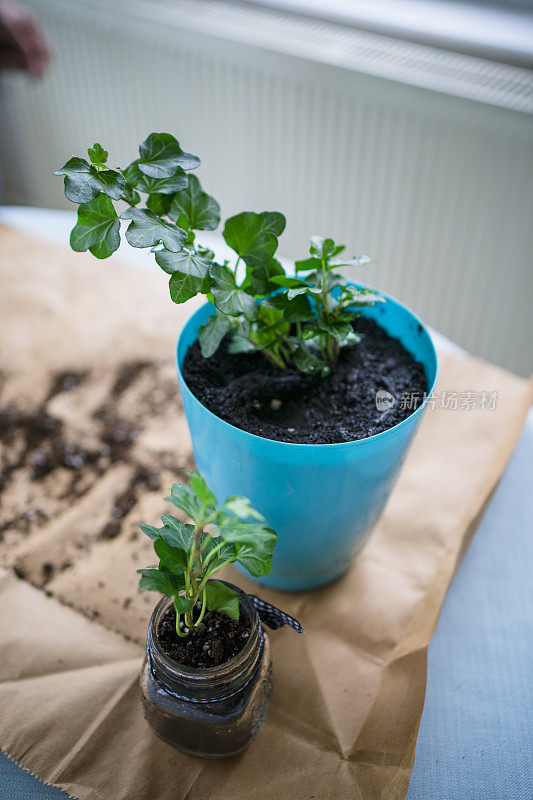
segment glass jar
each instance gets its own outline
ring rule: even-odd
[[[211,668],[190,668],[178,663],[165,654],[158,640],[157,634],[160,621],[172,602],[172,598],[164,597],[156,606],[149,623],[145,661],[141,673],[141,692],[145,717],[157,735],[186,754],[211,758],[221,758],[235,755],[244,749],[257,735],[267,715],[272,686],[270,648],[268,637],[263,630],[256,610],[248,596],[231,584],[227,584],[239,592],[241,608],[248,616],[251,622],[250,636],[241,651],[227,662]]]

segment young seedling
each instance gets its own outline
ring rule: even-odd
[[[176,613],[176,632],[179,637],[187,637],[202,621],[207,611],[218,611],[235,620],[239,619],[239,596],[228,585],[211,577],[226,565],[237,561],[256,578],[270,573],[277,534],[265,526],[265,520],[251,505],[249,499],[232,495],[220,506],[200,474],[190,472],[188,484],[173,484],[168,500],[183,511],[193,520],[193,524],[185,523],[170,515],[161,516],[163,526],[159,528],[144,524],[139,526],[153,541],[154,549],[159,559],[159,565],[137,570],[141,574],[139,589],[159,592],[163,595],[172,597]],[[198,600],[201,605],[197,611]]]
[[[139,157],[123,169],[107,167],[108,153],[98,142],[88,149],[88,160],[74,156],[54,174],[64,176],[65,196],[78,205],[78,221],[70,236],[71,247],[77,251],[89,251],[98,258],[108,258],[120,246],[120,221],[128,221],[125,238],[132,247],[153,249],[157,263],[168,276],[171,299],[180,304],[201,293],[216,306],[216,312],[200,330],[199,341],[203,357],[208,358],[214,354],[227,334],[231,336],[229,349],[234,354],[259,351],[279,369],[291,367],[306,373],[327,375],[336,365],[341,348],[354,346],[359,340],[351,325],[361,308],[384,300],[369,290],[356,288],[335,271],[338,267],[363,265],[372,260],[367,256],[348,259],[338,258],[345,246],[335,244],[331,238],[312,237],[310,258],[296,262],[298,277],[287,276],[275,254],[287,220],[277,211],[243,212],[225,220],[223,238],[236,255],[234,263],[216,261],[213,252],[196,241],[196,232],[216,230],[220,221],[220,206],[214,198],[204,192],[197,177],[187,173],[201,165],[198,157],[182,150],[177,140],[169,133],[151,133],[139,147]],[[117,214],[114,202],[126,203],[126,209]],[[141,194],[146,202],[141,208]]]

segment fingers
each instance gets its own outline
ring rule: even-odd
[[[30,12],[25,8],[12,3],[0,2],[0,28],[5,46],[1,47],[3,59],[0,55],[0,63],[6,61],[8,66],[25,69],[37,77],[42,77],[48,67],[50,58],[47,44],[43,33],[39,24]]]

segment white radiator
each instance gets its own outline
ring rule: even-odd
[[[357,275],[402,299],[431,324],[471,351],[526,375],[533,371],[532,303],[533,297],[533,75],[529,71],[277,12],[251,4],[210,0],[25,0],[39,13],[55,51],[53,69],[42,84],[20,76],[3,77],[1,103],[3,117],[0,156],[4,172],[4,202],[67,208],[60,181],[50,175],[72,153],[81,153],[87,145],[99,139],[121,166],[135,156],[137,143],[151,130],[175,132],[185,148],[199,154],[203,161],[200,176],[207,189],[219,199],[226,216],[243,209],[279,209],[289,217],[280,252],[291,257],[305,255],[309,235],[322,232],[348,244],[352,252],[370,252],[378,261]]]

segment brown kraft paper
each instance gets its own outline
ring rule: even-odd
[[[488,408],[429,408],[387,507],[363,553],[341,581],[315,592],[292,594],[268,590],[228,570],[227,576],[302,620],[304,636],[287,629],[272,633],[275,684],[270,713],[262,732],[243,755],[215,763],[184,756],[156,738],[143,719],[137,686],[147,624],[156,596],[138,593],[136,569],[152,562],[151,543],[135,528],[138,521],[157,523],[168,487],[193,466],[191,444],[180,401],[173,359],[176,334],[197,303],[173,307],[163,276],[116,261],[101,262],[0,227],[0,296],[2,457],[0,491],[0,747],[31,772],[82,800],[269,800],[274,797],[290,800],[386,800],[406,797],[425,692],[427,647],[453,574],[476,523],[516,443],[532,395],[527,381],[466,355],[441,354],[437,398],[444,392],[498,394]]]

